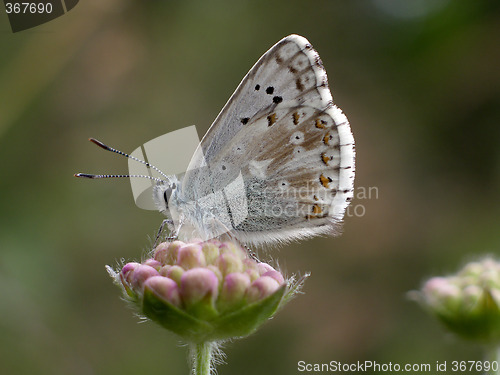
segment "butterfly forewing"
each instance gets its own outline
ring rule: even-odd
[[[201,201],[206,195],[224,193],[216,212],[225,211],[229,214],[223,219],[236,237],[245,242],[256,244],[296,239],[323,233],[336,233],[353,192],[354,168],[354,142],[347,119],[333,103],[327,82],[327,77],[319,56],[306,39],[292,34],[280,41],[261,57],[240,84],[203,139],[183,181],[181,195],[185,201]],[[198,205],[200,209],[215,211],[213,207]],[[197,224],[203,232],[203,219]],[[244,182],[235,185],[238,178]]]

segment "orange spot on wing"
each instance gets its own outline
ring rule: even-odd
[[[268,116],[267,117],[268,122],[268,126],[272,126],[276,121],[276,114],[274,113]]]
[[[300,117],[298,113],[299,112],[294,112],[293,115],[293,122],[296,126],[297,125]]]
[[[329,133],[328,133],[324,136],[323,141],[325,145],[329,145],[329,140],[330,142],[331,137]]]
[[[321,208],[318,204],[314,204],[312,208],[312,213],[314,214],[318,214],[322,213],[322,209]]]
[[[319,179],[323,187],[327,188],[329,187],[329,183],[332,182],[331,178],[326,177],[322,174],[321,174]]]
[[[328,165],[328,162],[332,159],[329,157],[324,153],[322,153],[321,155],[322,161],[326,164],[324,165]]]
[[[325,124],[327,123],[323,120],[317,119],[316,120],[315,124],[316,128],[323,129],[327,128],[326,127]]]

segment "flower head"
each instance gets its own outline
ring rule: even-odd
[[[434,315],[452,331],[466,338],[487,342],[500,342],[500,263],[490,258],[486,258],[481,261],[468,263],[465,267],[456,274],[446,277],[434,277],[426,281],[420,291],[413,294],[420,303],[430,312]]]
[[[158,245],[150,258],[141,263],[132,262],[125,264],[119,272],[108,270],[118,284],[123,288],[125,297],[136,304],[142,313],[147,317],[191,342],[199,342],[221,340],[248,335],[254,331],[277,311],[293,294],[301,286],[301,282],[293,285],[283,277],[281,273],[268,264],[259,262],[249,257],[244,249],[234,243],[211,240],[206,242],[196,241],[185,243],[181,241],[167,242]]]

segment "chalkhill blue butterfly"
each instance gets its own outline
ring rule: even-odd
[[[178,175],[167,175],[149,163],[107,146],[94,139],[90,140],[105,149],[121,154],[146,165],[155,175],[98,175],[78,173],[77,177],[97,178],[118,177],[146,177],[152,182],[153,199],[159,211],[169,217],[165,221],[174,237],[185,239],[196,237],[208,239],[227,233],[241,242],[251,245],[281,243],[323,234],[338,235],[345,211],[352,198],[355,172],[355,154],[354,141],[347,118],[334,103],[328,86],[327,75],[320,58],[307,39],[297,35],[290,35],[277,43],[262,56],[246,75],[199,144],[185,173]]]

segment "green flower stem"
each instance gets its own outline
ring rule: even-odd
[[[203,342],[201,343],[191,344],[191,357],[194,362],[193,369],[193,375],[210,375],[211,371],[211,366],[212,352],[214,346],[212,342]]]

